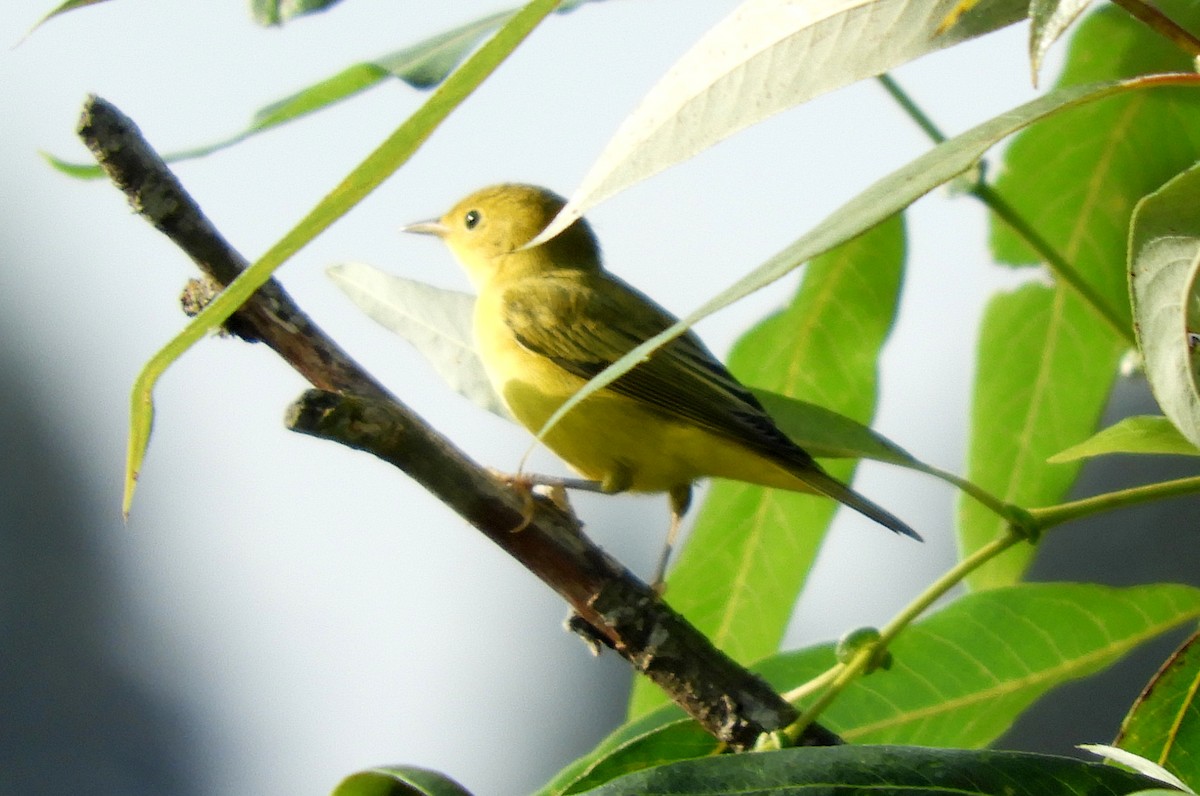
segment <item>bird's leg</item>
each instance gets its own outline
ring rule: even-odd
[[[665,574],[673,547],[678,535],[682,520],[690,505],[692,497],[692,485],[688,483],[673,488],[668,492],[671,510],[671,519],[665,543],[655,573],[655,577],[651,585],[654,590],[661,595],[665,590]]]

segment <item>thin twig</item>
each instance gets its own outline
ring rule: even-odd
[[[1167,39],[1193,58],[1200,58],[1200,40],[1166,15],[1158,8],[1140,0],[1111,0],[1117,5],[1121,7],[1131,15]]]

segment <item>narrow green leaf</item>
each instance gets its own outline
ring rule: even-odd
[[[991,299],[981,325],[977,359],[979,363],[974,389],[967,479],[1008,503],[1028,508],[1057,503],[1076,478],[1080,462],[1049,463],[1050,456],[1089,436],[1096,426],[1115,375],[1123,343],[1113,330],[1069,289],[1032,284]],[[972,499],[959,498],[958,529],[961,550],[970,553],[1005,532],[1007,522]],[[979,589],[1011,584],[1021,577],[1036,549],[1022,545],[975,571],[967,580],[971,588]]]
[[[1157,763],[1195,789],[1200,787],[1200,633],[1191,636],[1166,662],[1162,668],[1150,681],[1129,712],[1114,743],[1121,748]]]
[[[252,18],[259,24],[265,26],[277,26],[301,16],[325,10],[341,1],[339,0],[250,0],[250,9]]]
[[[203,157],[232,146],[253,136],[327,108],[366,90],[391,77],[397,78],[418,89],[432,88],[441,82],[483,38],[511,19],[518,11],[513,9],[483,17],[385,56],[353,65],[332,76],[260,108],[243,130],[218,141],[165,155],[163,160],[172,163]],[[54,168],[76,178],[93,179],[104,175],[97,165],[72,163],[48,154],[43,154]]]
[[[345,779],[332,791],[331,796],[471,796],[470,792],[453,780],[437,772],[410,766],[391,766],[371,769],[353,774]]]
[[[1096,456],[1116,453],[1143,454],[1200,455],[1200,449],[1185,438],[1170,420],[1161,416],[1137,416],[1123,419],[1117,423],[1098,432],[1087,440],[1051,456],[1048,461],[1057,463],[1089,458]]]
[[[1138,341],[1145,364],[1146,375],[1158,404],[1185,437],[1195,445],[1200,445],[1200,388],[1197,384],[1197,342],[1200,338],[1200,298],[1196,285],[1197,273],[1200,269],[1200,168],[1194,165],[1139,202],[1133,214],[1129,247],[1129,288],[1132,299]]]
[[[902,279],[905,255],[905,236],[902,216],[897,216],[811,262],[797,294],[788,307],[757,325],[735,345],[728,364],[738,378],[831,407],[860,423],[870,423],[877,397],[877,358],[892,325]],[[671,604],[735,660],[748,662],[775,652],[837,504],[825,498],[739,483],[714,482],[676,565],[668,579]],[[648,683],[636,683],[631,703],[631,715],[638,715],[664,702],[661,692]],[[826,468],[836,477],[847,480],[853,475],[853,462],[836,462]]]
[[[66,0],[45,15],[22,37],[22,41],[51,19],[67,12],[106,1],[104,0]]]
[[[903,794],[910,796],[1045,796],[1052,793],[1073,796],[1122,796],[1159,784],[1141,775],[1098,763],[1031,753],[885,746],[838,746],[788,749],[753,754],[727,755],[686,761],[642,771],[614,781],[589,793],[599,796],[670,794],[674,796],[723,796],[736,793],[745,796],[812,796],[839,793]]]
[[[557,0],[532,0],[529,4],[510,20],[460,68],[413,114],[290,231],[213,300],[202,312],[144,366],[135,383],[131,397],[131,429],[125,480],[124,512],[127,516],[149,438],[153,415],[153,389],[162,373],[189,348],[222,323],[256,290],[269,279],[273,271],[366,196],[399,168],[454,109],[482,83],[557,5]]]
[[[702,38],[664,76],[614,134],[560,214],[541,237],[552,237],[594,205],[643,179],[687,159],[731,135],[777,113],[838,88],[881,73],[920,56],[1003,27],[1024,17],[1028,0],[994,0],[950,30],[939,32],[936,26],[954,5],[954,0],[836,0],[799,5],[793,0],[747,0]],[[754,102],[746,102],[746,85],[755,85]]]
[[[1091,0],[1031,0],[1029,6],[1029,15],[1031,20],[1029,50],[1033,83],[1037,85],[1042,60],[1053,44],[1090,4]]]
[[[1176,86],[1200,87],[1200,77],[1195,74],[1165,74],[1064,89],[1050,93],[994,118],[943,143],[880,180],[838,209],[806,234],[665,331],[635,348],[594,378],[554,413],[539,433],[541,437],[581,400],[616,380],[665,343],[700,320],[790,273],[807,261],[860,234],[908,206],[918,198],[974,166],[988,148],[1014,132],[1065,109],[1138,90]]]

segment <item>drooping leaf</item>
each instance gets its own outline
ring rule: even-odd
[[[671,604],[736,661],[749,662],[775,652],[837,504],[826,498],[741,483],[717,481],[712,485],[668,582]],[[730,370],[741,379],[832,407],[866,425],[875,411],[877,358],[891,328],[901,286],[905,256],[905,236],[902,216],[897,216],[809,263],[797,295],[785,309],[763,321],[739,340],[728,359]],[[631,715],[637,716],[664,702],[663,693],[647,682],[637,682],[631,700]],[[853,474],[853,462],[836,462],[826,468],[836,477],[847,481]]]
[[[202,157],[232,146],[258,134],[324,109],[366,90],[389,78],[396,78],[418,89],[432,88],[442,82],[482,39],[508,21],[520,9],[512,9],[475,20],[385,56],[356,64],[259,109],[244,129],[221,140],[165,155],[164,161],[171,163]],[[74,163],[46,154],[45,158],[57,170],[76,178],[91,179],[104,176],[96,165]],[[572,7],[588,0],[578,0]]]
[[[542,236],[551,237],[600,201],[666,168],[687,159],[727,137],[774,114],[835,89],[881,73],[920,56],[1011,24],[1024,17],[1028,0],[994,0],[950,30],[938,34],[937,25],[954,4],[954,0],[747,0],[702,38],[666,74],[621,125],[559,215]]]
[[[1161,416],[1138,416],[1126,418],[1098,432],[1087,440],[1051,456],[1048,460],[1053,463],[1064,462],[1116,453],[1141,454],[1200,455],[1200,449],[1186,439],[1168,418]]]
[[[332,791],[331,796],[471,796],[470,792],[453,780],[438,772],[410,766],[391,766],[371,769],[353,774],[345,779]]]
[[[260,25],[269,26],[281,25],[297,17],[326,9],[340,2],[340,0],[250,0],[250,10],[252,18]]]
[[[1029,50],[1033,83],[1037,85],[1042,60],[1053,44],[1090,4],[1091,0],[1030,0],[1029,15],[1031,20]]]
[[[439,288],[425,283],[389,274],[362,263],[345,263],[329,267],[326,273],[342,291],[372,319],[399,335],[415,347],[430,363],[450,388],[484,409],[507,419],[511,416],[493,388],[475,349],[471,326],[475,297],[467,293]]]
[[[1200,166],[1185,171],[1139,202],[1133,216],[1130,237],[1129,283],[1139,343],[1151,389],[1159,405],[1183,435],[1195,445],[1200,445],[1200,388],[1197,384],[1197,342],[1200,338],[1200,298],[1196,285],[1197,273],[1200,269]]]
[[[1068,288],[1031,284],[991,299],[982,320],[977,360],[980,364],[975,379],[967,478],[1007,503],[1029,508],[1057,503],[1076,478],[1080,462],[1050,463],[1050,457],[1093,433],[1112,383],[1124,342]],[[964,552],[973,551],[1005,532],[1009,523],[975,501],[960,497],[958,515],[960,546]],[[967,583],[978,590],[1017,582],[1035,553],[1030,545],[1013,549],[973,572]]]
[[[1195,789],[1200,787],[1200,634],[1193,634],[1166,662],[1162,668],[1150,681],[1131,709],[1114,744],[1121,748],[1157,763]]]
[[[1073,796],[1124,796],[1159,784],[1141,775],[1098,763],[1031,753],[882,746],[835,746],[804,748],[688,760],[635,773],[588,792],[597,796],[643,796],[650,793],[677,796],[722,796],[735,793],[744,796],[812,796],[846,793],[917,796],[1038,796],[1067,793]]]

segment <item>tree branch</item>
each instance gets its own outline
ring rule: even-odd
[[[239,337],[265,342],[320,390],[309,391],[288,411],[288,427],[373,453],[405,471],[561,595],[607,644],[667,691],[672,699],[716,738],[738,749],[752,746],[759,735],[786,726],[796,719],[796,710],[759,679],[730,660],[646,586],[584,536],[574,518],[543,501],[535,501],[532,521],[518,533],[529,501],[476,464],[385,390],[303,314],[273,278],[226,323]],[[79,133],[114,183],[126,193],[135,210],[168,236],[214,281],[226,286],[247,263],[214,228],[130,120],[101,98],[89,97],[79,125]],[[822,745],[841,742],[834,734],[814,725],[800,743]]]

